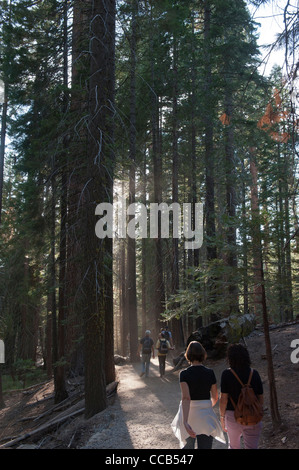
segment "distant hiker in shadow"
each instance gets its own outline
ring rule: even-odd
[[[156,344],[156,348],[158,351],[158,357],[159,365],[160,377],[163,377],[165,374],[166,360],[167,354],[170,349],[173,349],[170,344],[168,340],[165,337],[164,333],[160,333]]]
[[[165,339],[168,341],[169,341],[171,348],[174,349],[173,341],[172,336],[172,335],[171,331],[170,331],[168,326],[166,325],[163,329],[162,327],[160,333],[164,334]]]
[[[213,370],[203,365],[203,361],[207,358],[207,354],[200,342],[192,341],[188,346],[185,355],[191,365],[186,369],[180,372],[181,399],[178,412],[171,425],[175,436],[179,439],[181,448],[188,449],[194,449],[196,440],[198,449],[212,449],[213,437],[223,443],[227,443],[226,442],[220,423],[213,409],[218,400],[218,394],[215,374]]]
[[[151,333],[150,330],[146,330],[145,335],[140,341],[138,348],[137,355],[140,356],[140,351],[142,354],[141,358],[142,364],[142,370],[140,374],[141,378],[144,374],[147,378],[149,375],[149,371],[151,356],[151,354],[153,358],[155,358],[154,347],[154,342],[150,336]]]

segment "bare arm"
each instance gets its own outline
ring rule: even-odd
[[[211,387],[211,391],[210,391],[212,403],[212,406],[215,406],[218,400],[218,393],[217,384],[213,384]]]
[[[194,438],[196,437],[196,433],[193,430],[188,423],[188,419],[190,406],[190,396],[189,387],[187,383],[186,382],[182,382],[180,383],[181,391],[182,407],[183,411],[183,420],[185,428],[189,435]]]
[[[224,419],[227,405],[228,399],[228,394],[226,393],[221,393],[219,404],[220,416],[221,425],[224,431],[227,432],[226,428],[225,427],[225,423]]]

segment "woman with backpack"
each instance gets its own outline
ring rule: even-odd
[[[221,381],[221,395],[219,404],[221,424],[223,429],[228,435],[230,449],[241,449],[241,444],[240,439],[242,435],[245,449],[257,449],[261,433],[262,425],[263,387],[261,379],[257,370],[251,369],[251,360],[247,349],[241,344],[233,344],[228,347],[227,354],[228,363],[230,367],[222,372]]]
[[[185,355],[190,365],[188,368],[181,371],[180,376],[181,400],[178,412],[171,425],[174,433],[180,442],[180,447],[186,449],[194,449],[196,440],[198,449],[211,449],[214,438],[225,444],[226,442],[220,423],[213,409],[218,400],[218,394],[215,374],[213,370],[203,365],[203,361],[207,358],[207,354],[203,346],[198,341],[191,341],[188,346]]]

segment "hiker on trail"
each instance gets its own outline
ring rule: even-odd
[[[221,381],[221,395],[219,404],[221,424],[224,431],[228,433],[229,445],[229,449],[240,449],[240,439],[242,434],[245,449],[257,449],[261,432],[262,426],[263,385],[258,371],[251,369],[251,363],[249,354],[246,348],[241,344],[233,344],[228,347],[227,354],[228,362],[230,367],[222,372]],[[257,407],[260,403],[261,416],[254,420],[256,421],[261,420],[255,424],[244,424],[244,419],[239,418],[237,413],[237,421],[235,415],[235,406],[240,406],[239,396],[241,395],[242,386],[238,379],[239,378],[243,384],[247,384],[252,370],[252,375],[250,384],[257,398]],[[245,414],[244,409],[241,414]],[[237,377],[233,374],[236,373]]]
[[[211,449],[214,438],[226,444],[224,435],[219,421],[213,409],[218,400],[218,394],[215,374],[213,370],[203,365],[203,362],[207,356],[206,352],[200,342],[193,341],[188,344],[185,356],[191,365],[186,369],[182,370],[180,374],[181,400],[178,412],[171,425],[174,433],[180,442],[180,447],[186,449],[194,449],[196,440],[198,449]]]
[[[161,377],[165,374],[165,370],[166,360],[167,354],[170,349],[173,349],[163,333],[160,333],[156,344],[156,348],[158,351],[158,357],[159,365],[160,377]]]
[[[142,358],[141,356],[142,364],[142,372],[140,373],[140,377],[141,377],[145,374],[146,377],[150,376],[149,375],[149,370],[151,355],[155,358],[154,349],[154,342],[150,336],[151,333],[150,330],[146,330],[145,335],[145,337],[141,339],[139,345],[137,355],[140,356],[140,351],[142,354]]]
[[[160,333],[163,333],[165,338],[165,339],[169,341],[171,347],[174,349],[173,344],[172,335],[168,328],[167,324],[163,329],[162,327]]]

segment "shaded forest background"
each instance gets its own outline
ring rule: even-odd
[[[266,77],[260,73],[261,56],[257,43],[257,28],[243,0],[90,1],[92,0],[1,1],[0,34],[0,75],[3,86],[1,109],[1,165],[0,330],[5,346],[4,376],[22,377],[37,364],[42,364],[48,376],[54,375],[56,403],[67,397],[66,376],[85,375],[86,417],[106,408],[106,384],[114,381],[114,354],[128,355],[133,363],[137,358],[138,340],[148,327],[156,338],[160,329],[167,321],[178,347],[183,347],[188,336],[197,327],[231,315],[254,314],[258,323],[292,321],[299,313],[298,282],[298,215],[296,78],[298,71],[295,54],[298,31],[297,11],[287,2],[280,8],[285,28],[268,52],[281,48],[285,51],[285,62]],[[190,203],[192,207],[192,228],[196,224],[195,203],[204,203],[204,236],[202,248],[193,250],[184,248],[184,238],[173,238],[170,219],[170,237],[163,238],[160,227],[156,238],[120,237],[117,219],[112,238],[98,238],[94,230],[100,214],[95,212],[99,203],[116,203],[123,197],[128,205],[142,203],[148,210],[151,203]],[[127,214],[127,223],[135,223],[134,214]],[[257,8],[266,1],[247,2]]]

